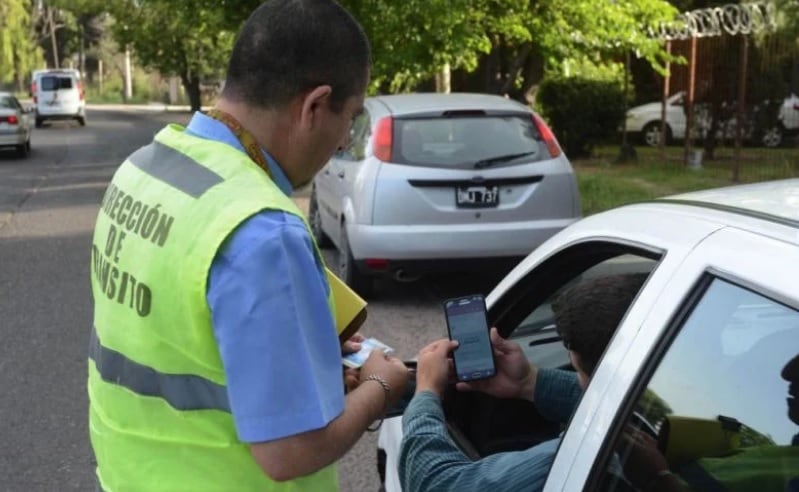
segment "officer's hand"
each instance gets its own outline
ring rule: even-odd
[[[408,380],[408,369],[400,359],[395,356],[387,354],[378,348],[370,352],[369,356],[360,371],[360,382],[363,383],[367,377],[373,374],[381,377],[385,380],[389,387],[388,399],[386,403],[386,408],[391,407],[399,401],[405,390]]]

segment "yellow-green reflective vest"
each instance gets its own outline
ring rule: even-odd
[[[335,465],[290,482],[271,482],[252,457],[248,446],[237,439],[226,391],[224,371],[213,333],[206,292],[209,268],[221,244],[241,222],[264,209],[284,210],[306,220],[290,198],[284,195],[262,170],[242,153],[225,144],[193,137],[174,124],[157,133],[154,142],[130,155],[115,174],[101,204],[93,240],[91,262],[92,291],[95,305],[89,364],[90,436],[97,463],[97,477],[104,492],[187,491],[325,491],[338,489]],[[338,341],[333,325],[332,298],[327,298],[331,317],[331,344]],[[320,253],[316,250],[320,282],[327,282]]]

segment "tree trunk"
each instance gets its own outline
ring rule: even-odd
[[[199,77],[193,76],[186,73],[181,74],[181,80],[186,92],[190,105],[191,112],[200,111],[201,107],[201,99],[200,82]]]

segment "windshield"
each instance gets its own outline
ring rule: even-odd
[[[448,118],[395,119],[393,162],[397,163],[433,167],[468,169],[487,167],[500,167],[541,160],[548,155],[542,145],[539,135],[530,115],[525,113],[517,115],[483,116]]]

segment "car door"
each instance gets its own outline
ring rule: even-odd
[[[329,235],[338,246],[343,232],[340,227],[347,207],[358,206],[353,203],[358,201],[359,197],[355,189],[355,182],[366,157],[366,144],[371,131],[371,123],[369,111],[365,110],[353,120],[346,147],[337,152],[326,167],[328,181],[330,188],[330,217],[334,222],[330,224]]]
[[[674,480],[698,490],[789,490],[786,484],[799,484],[798,454],[789,445],[799,443],[799,409],[796,405],[799,371],[799,343],[799,290],[794,279],[799,278],[799,249],[796,245],[742,229],[724,228],[703,241],[679,265],[648,312],[636,314],[638,323],[624,321],[567,428],[544,490],[631,490],[628,481],[640,489],[642,480]],[[648,429],[642,441],[654,444],[668,473],[645,475],[630,457],[640,456],[641,448],[629,446],[630,425]],[[730,467],[740,470],[736,477],[729,474]]]

